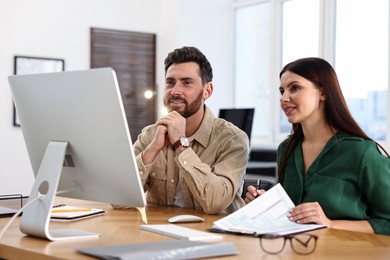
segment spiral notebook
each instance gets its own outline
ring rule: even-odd
[[[60,204],[55,206],[54,206],[51,212],[51,220],[56,221],[71,221],[83,219],[101,215],[102,215],[106,212],[102,209],[94,208],[90,208],[76,207],[64,204]]]

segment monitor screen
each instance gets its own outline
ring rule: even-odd
[[[248,136],[249,140],[251,139],[251,135],[253,122],[254,114],[254,108],[221,108],[219,112],[219,118],[222,118],[232,123],[245,132]]]
[[[89,70],[10,76],[9,81],[20,123],[33,171],[36,179],[28,200],[44,195],[41,199],[37,200],[38,206],[33,204],[24,210],[21,223],[32,221],[24,219],[25,214],[33,214],[47,218],[46,211],[50,214],[50,210],[53,205],[54,196],[60,192],[60,196],[80,199],[97,201],[134,207],[144,207],[146,203],[145,197],[136,162],[120,92],[115,73],[110,67]],[[27,234],[46,237],[51,234],[36,234],[28,228],[21,227],[22,231]],[[55,241],[55,237],[48,238]]]

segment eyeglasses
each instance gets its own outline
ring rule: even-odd
[[[295,235],[282,236],[268,235],[263,235],[259,236],[260,245],[263,251],[269,254],[278,254],[284,250],[286,244],[286,240],[290,240],[290,245],[292,249],[296,254],[303,255],[309,255],[315,251],[317,242],[318,236],[311,234],[299,234]]]

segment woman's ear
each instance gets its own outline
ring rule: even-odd
[[[326,96],[324,92],[323,91],[322,89],[320,95],[320,100],[323,101],[327,100],[326,99]]]

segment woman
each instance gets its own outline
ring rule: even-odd
[[[278,173],[280,182],[296,206],[290,212],[289,219],[298,223],[312,223],[323,224],[330,228],[336,228],[364,232],[390,235],[390,159],[388,153],[378,144],[368,137],[355,121],[351,115],[341,91],[337,76],[331,65],[323,59],[317,58],[303,58],[286,65],[280,73],[280,85],[279,89],[281,94],[280,105],[292,126],[292,134],[278,146]],[[250,186],[246,195],[246,204],[266,191]],[[384,156],[378,147],[384,152]]]

